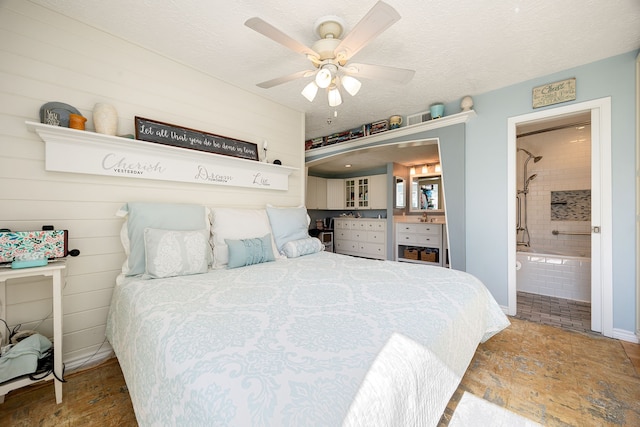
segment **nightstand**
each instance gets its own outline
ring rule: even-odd
[[[40,276],[52,277],[53,297],[53,333],[54,355],[54,372],[39,380],[32,380],[28,377],[20,377],[16,379],[8,381],[0,385],[0,403],[4,403],[4,396],[9,392],[15,389],[40,381],[54,380],[55,395],[57,404],[62,403],[62,382],[56,378],[62,379],[63,374],[62,353],[62,294],[63,276],[66,266],[66,260],[50,261],[47,266],[18,269],[4,268],[0,268],[0,309],[0,316],[6,317],[6,281],[11,279]],[[6,334],[3,324],[0,334],[0,343],[4,343],[9,338],[4,335]]]

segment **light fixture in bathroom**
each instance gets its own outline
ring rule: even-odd
[[[415,167],[413,165],[410,169],[410,173],[411,175],[415,175],[416,171]]]
[[[424,174],[428,173],[428,169],[427,165],[423,165],[422,168],[422,173]]]
[[[349,168],[353,166],[350,164],[345,164],[344,166],[345,168]]]
[[[438,162],[435,166],[435,172],[441,172],[441,164],[439,163]]]

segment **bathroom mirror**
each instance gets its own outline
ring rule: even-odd
[[[443,189],[441,175],[416,175],[411,178],[411,189],[410,191],[411,197],[410,212],[422,212],[426,211],[433,212],[444,212],[443,193]]]
[[[405,179],[401,177],[394,176],[394,208],[405,208],[406,202],[406,186]]]

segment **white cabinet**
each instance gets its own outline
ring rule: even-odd
[[[425,223],[397,223],[396,228],[396,256],[398,261],[423,263],[442,266],[445,262],[445,257],[443,241],[444,241],[443,224]]]
[[[327,209],[344,209],[345,190],[344,185],[344,179],[327,179],[326,183],[327,203]]]
[[[386,197],[387,191],[386,184],[386,175],[374,175],[368,176],[352,178],[348,178],[344,180],[344,187],[345,191],[344,198],[344,209],[387,209]]]
[[[319,177],[307,176],[306,208],[311,209],[345,210],[368,209],[387,209],[387,184],[386,175],[381,175],[376,175],[343,179],[327,179]]]
[[[306,205],[307,209],[327,209],[327,179],[308,175],[307,180]]]
[[[387,209],[387,175],[373,175],[370,177],[369,194],[369,207],[372,209]]]
[[[334,218],[334,236],[335,252],[343,254],[378,259],[386,259],[386,219],[360,218]]]

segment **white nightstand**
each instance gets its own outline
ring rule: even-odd
[[[42,379],[34,381],[27,377],[23,377],[13,380],[8,381],[0,385],[0,403],[4,402],[4,396],[9,392],[15,389],[40,381],[54,380],[55,394],[57,404],[62,403],[62,384],[57,378],[62,379],[63,374],[62,353],[62,296],[63,274],[66,267],[65,260],[51,261],[47,266],[18,269],[4,268],[0,268],[0,309],[0,316],[6,317],[6,281],[10,279],[39,276],[52,277],[53,295],[53,332],[54,354],[54,372]],[[2,330],[0,333],[1,343],[5,343],[6,339],[4,325],[2,325]]]

